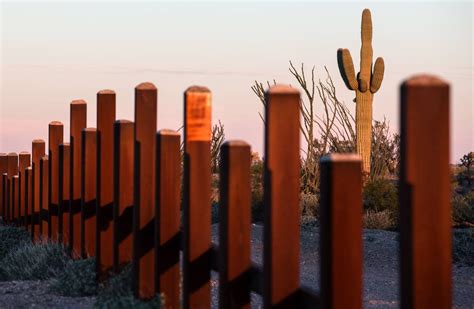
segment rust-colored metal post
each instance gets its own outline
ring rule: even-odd
[[[117,120],[114,124],[114,214],[113,225],[114,229],[113,244],[114,269],[117,273],[123,265],[131,262],[132,252],[133,199],[134,155],[134,123],[126,120]]]
[[[2,176],[2,196],[1,196],[3,208],[3,213],[2,215],[4,222],[8,222],[7,214],[8,200],[8,174],[6,173],[4,173],[0,176]]]
[[[33,171],[31,166],[30,166],[26,168],[24,173],[25,177],[24,196],[24,223],[27,230],[31,224],[31,209],[33,190],[32,191],[33,180],[32,182]]]
[[[81,256],[84,258],[94,256],[96,251],[96,204],[97,178],[97,130],[94,128],[87,128],[82,130],[82,173],[82,188],[81,201],[82,217],[81,240]]]
[[[19,175],[15,175],[11,178],[12,190],[12,199],[11,197],[12,203],[12,221],[18,224],[19,220],[19,212],[20,192],[20,180]]]
[[[49,196],[48,198],[49,186],[49,159],[47,154],[40,159],[40,234],[42,239],[48,239],[48,233],[49,229],[50,219],[48,208],[48,204]]]
[[[19,179],[20,183],[19,188],[19,197],[18,224],[26,226],[25,209],[25,191],[26,181],[25,171],[27,167],[31,165],[31,156],[29,152],[23,151],[19,153]]]
[[[3,174],[8,172],[8,158],[6,153],[0,153],[0,214],[5,221],[6,217],[6,211],[5,202],[6,204],[5,194],[6,192],[4,186]]]
[[[183,251],[183,305],[184,309],[199,307],[203,308],[210,307],[210,279],[211,215],[210,198],[211,186],[211,165],[210,150],[211,128],[211,91],[204,87],[194,86],[187,89],[184,94],[184,148],[183,229],[184,246]]]
[[[451,208],[450,204],[449,125],[450,113],[449,84],[433,76],[416,76],[405,81],[401,86],[401,126],[400,218],[401,308],[452,308],[451,246]]]
[[[155,249],[156,255],[155,266],[156,276],[155,281],[156,293],[162,293],[165,298],[165,303],[167,308],[180,308],[180,261],[179,257],[180,245],[180,210],[181,194],[180,190],[181,174],[181,165],[180,136],[178,132],[170,130],[160,130],[157,134],[157,148],[156,169],[157,173],[156,184],[156,214],[155,221],[157,236],[156,234]]]
[[[251,240],[250,236],[251,226],[251,177],[250,173],[251,159],[250,145],[242,141],[230,141],[224,143],[221,148],[220,175],[219,234],[219,308],[250,308],[250,289],[249,272],[251,265],[250,246]]]
[[[265,122],[264,196],[264,281],[263,302],[266,309],[274,306],[295,307],[297,299],[296,295],[300,284],[299,271],[300,263],[299,259],[300,247],[300,214],[299,205],[300,183],[300,129],[300,95],[298,91],[288,86],[273,86],[266,93]]]
[[[83,100],[75,100],[70,103],[70,178],[70,203],[69,207],[70,211],[69,236],[69,243],[72,250],[72,256],[76,258],[80,257],[81,251],[81,222],[82,218],[81,205],[81,186],[82,172],[81,168],[82,142],[82,131],[87,125],[87,103]]]
[[[59,224],[58,216],[59,194],[59,146],[63,141],[63,124],[58,121],[52,121],[49,125],[49,131],[48,142],[49,150],[48,148],[49,160],[49,205],[50,221],[48,234],[51,240],[56,241],[58,240]]]
[[[135,161],[137,165],[135,166],[134,205],[134,225],[133,276],[134,290],[136,295],[141,298],[152,298],[155,294],[154,279],[154,232],[155,176],[156,137],[155,137],[157,126],[157,89],[152,83],[143,83],[135,87]]]
[[[7,154],[7,171],[9,184],[7,184],[8,189],[7,190],[8,199],[7,216],[8,221],[11,222],[14,220],[13,203],[14,203],[13,196],[13,190],[12,192],[13,184],[12,177],[16,175],[18,175],[18,167],[19,169],[18,162],[18,154],[13,152]]]
[[[69,226],[70,224],[69,211],[70,175],[70,143],[64,143],[59,145],[59,205],[58,209],[59,227],[59,241],[64,243],[65,247],[69,245],[69,236],[70,230]]]
[[[115,117],[116,93],[111,90],[100,90],[97,95],[97,122],[98,154],[97,169],[98,173],[97,208],[97,236],[96,257],[97,273],[101,274],[112,268],[113,264],[113,226],[112,222],[113,216],[113,144],[113,128]]]
[[[32,161],[33,175],[32,177],[33,187],[32,214],[32,227],[31,225],[32,239],[38,241],[40,237],[40,227],[41,223],[40,216],[40,162],[41,158],[45,155],[45,141],[41,139],[36,139],[32,141]]]
[[[349,308],[362,308],[362,276],[363,258],[362,227],[362,161],[360,156],[353,154],[332,154],[322,158],[320,164],[321,175],[320,188],[321,195],[320,258],[320,275],[322,308],[344,309]]]

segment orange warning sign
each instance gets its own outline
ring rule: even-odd
[[[191,91],[187,90],[186,95],[186,141],[211,141],[211,92],[207,91]]]

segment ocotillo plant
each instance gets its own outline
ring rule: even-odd
[[[356,152],[362,156],[363,164],[363,171],[368,174],[370,169],[372,122],[372,110],[373,96],[379,89],[381,85],[384,73],[384,62],[381,57],[377,58],[372,73],[372,60],[373,56],[372,41],[372,23],[370,9],[364,9],[362,15],[361,34],[360,71],[355,77],[355,71],[351,55],[348,49],[338,49],[337,56],[340,73],[347,87],[351,90],[355,90],[356,94],[355,103],[356,101]]]

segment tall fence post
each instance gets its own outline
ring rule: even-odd
[[[3,173],[1,176],[2,180],[2,196],[1,196],[3,208],[3,212],[2,217],[4,222],[8,222],[7,215],[7,209],[6,211],[8,204],[8,175],[7,173]]]
[[[299,141],[300,133],[300,96],[298,91],[288,86],[273,86],[266,92],[265,121],[264,198],[264,286],[263,301],[265,309],[275,306],[292,307],[296,306],[296,295],[300,284],[299,271],[300,263],[299,259],[300,247],[300,214],[299,205],[300,183],[300,145]]]
[[[449,119],[450,115],[449,84],[435,77],[434,76],[416,76],[403,82],[401,86],[401,145],[400,220],[401,308],[451,308],[452,304],[451,249],[450,169],[449,164]]]
[[[5,205],[6,201],[5,196],[5,192],[3,176],[4,173],[7,173],[8,169],[8,158],[6,153],[0,153],[0,216],[1,214],[3,220],[5,221],[6,211]]]
[[[137,166],[135,166],[134,205],[134,227],[133,274],[134,290],[136,295],[141,298],[152,298],[155,294],[154,279],[154,234],[155,175],[156,137],[155,137],[157,126],[157,88],[151,83],[142,83],[135,88],[135,143],[136,151],[134,156]]]
[[[42,239],[47,239],[50,222],[49,210],[48,209],[49,175],[49,159],[47,154],[40,159],[40,214],[39,218],[40,222],[40,233]]]
[[[81,167],[82,145],[82,131],[87,125],[87,103],[83,100],[75,100],[70,103],[70,177],[70,206],[69,204],[70,214],[69,241],[73,257],[79,257],[81,253],[81,228],[82,224],[81,199],[81,187],[82,171]]]
[[[36,241],[38,241],[40,236],[40,227],[41,223],[40,216],[40,162],[41,158],[45,155],[45,144],[44,140],[38,139],[32,140],[32,162],[33,174],[32,178],[33,184],[32,215],[31,214],[32,220],[31,232],[32,238]]]
[[[170,130],[160,130],[156,136],[157,153],[156,162],[156,199],[155,222],[157,234],[155,244],[155,262],[156,280],[155,285],[157,293],[162,293],[165,297],[166,308],[179,308],[180,264],[179,254],[180,246],[180,210],[181,194],[180,190],[181,176],[181,163],[180,136],[178,132]]]
[[[12,215],[13,222],[18,225],[20,220],[19,216],[19,214],[20,206],[19,208],[20,198],[20,180],[19,175],[14,175],[11,180],[12,186]]]
[[[32,220],[31,211],[31,207],[33,198],[33,182],[32,178],[33,174],[32,166],[28,166],[25,170],[25,184],[24,189],[25,187],[24,198],[25,203],[24,206],[24,219],[25,227],[28,231],[28,229],[31,224]]]
[[[183,212],[183,235],[184,239],[183,258],[183,309],[198,307],[205,308],[210,306],[210,274],[211,222],[211,199],[210,195],[211,189],[211,161],[210,150],[211,128],[211,91],[204,87],[194,86],[187,89],[184,94],[184,172],[183,195],[184,199]]]
[[[31,165],[31,156],[29,152],[23,151],[19,153],[19,179],[20,183],[19,186],[19,197],[18,224],[21,225],[26,226],[25,209],[25,195],[24,193],[26,189],[26,180],[25,171],[27,167]]]
[[[362,269],[363,265],[362,220],[362,159],[356,154],[332,154],[322,158],[320,164],[321,177],[320,186],[321,197],[320,258],[321,308],[341,309],[346,308],[362,308]]]
[[[8,204],[7,209],[7,218],[8,222],[12,221],[14,217],[13,206],[14,201],[12,197],[13,197],[13,192],[12,190],[13,186],[13,182],[12,177],[16,175],[18,175],[18,154],[13,152],[9,153],[8,152],[7,165],[8,163],[7,172],[8,175],[7,192],[8,199],[7,204]]]
[[[97,93],[97,120],[98,156],[97,169],[98,173],[97,208],[97,228],[96,265],[98,274],[104,273],[113,266],[113,185],[113,127],[115,119],[115,101],[116,95],[114,91],[110,90],[102,90]]]
[[[242,141],[230,141],[224,143],[221,148],[220,174],[219,235],[219,308],[250,308],[250,288],[249,273],[251,265],[250,247],[251,241],[250,235],[251,229],[251,176],[250,172],[251,158],[250,145]]]
[[[70,205],[69,197],[70,189],[70,170],[69,172],[70,164],[70,143],[64,143],[59,145],[59,205],[58,209],[59,227],[59,241],[65,244],[65,246],[69,247],[70,219],[69,205]]]
[[[96,216],[97,166],[97,130],[94,128],[87,128],[82,130],[82,158],[81,163],[82,167],[82,181],[81,205],[82,217],[81,240],[81,256],[84,258],[94,256],[96,251]]]
[[[59,194],[59,180],[58,182],[59,174],[59,146],[63,141],[63,124],[58,121],[52,121],[49,125],[48,143],[49,149],[48,148],[49,160],[49,206],[50,222],[48,234],[53,241],[58,241],[58,231],[59,225],[58,216]]]
[[[117,120],[114,124],[114,173],[113,177],[114,183],[114,204],[113,233],[113,249],[114,271],[118,272],[121,266],[131,262],[132,248],[133,202],[134,154],[134,123],[126,120]]]

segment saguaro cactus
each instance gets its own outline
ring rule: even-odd
[[[374,67],[372,72],[372,60],[373,56],[372,41],[372,23],[370,9],[364,9],[362,15],[361,34],[360,71],[355,77],[355,71],[351,55],[348,49],[338,49],[337,56],[340,73],[347,87],[356,92],[356,96],[355,100],[356,104],[356,152],[362,156],[363,166],[363,171],[370,174],[370,168],[372,129],[372,108],[373,96],[379,89],[381,85],[384,73],[384,62],[382,57],[376,59]]]

